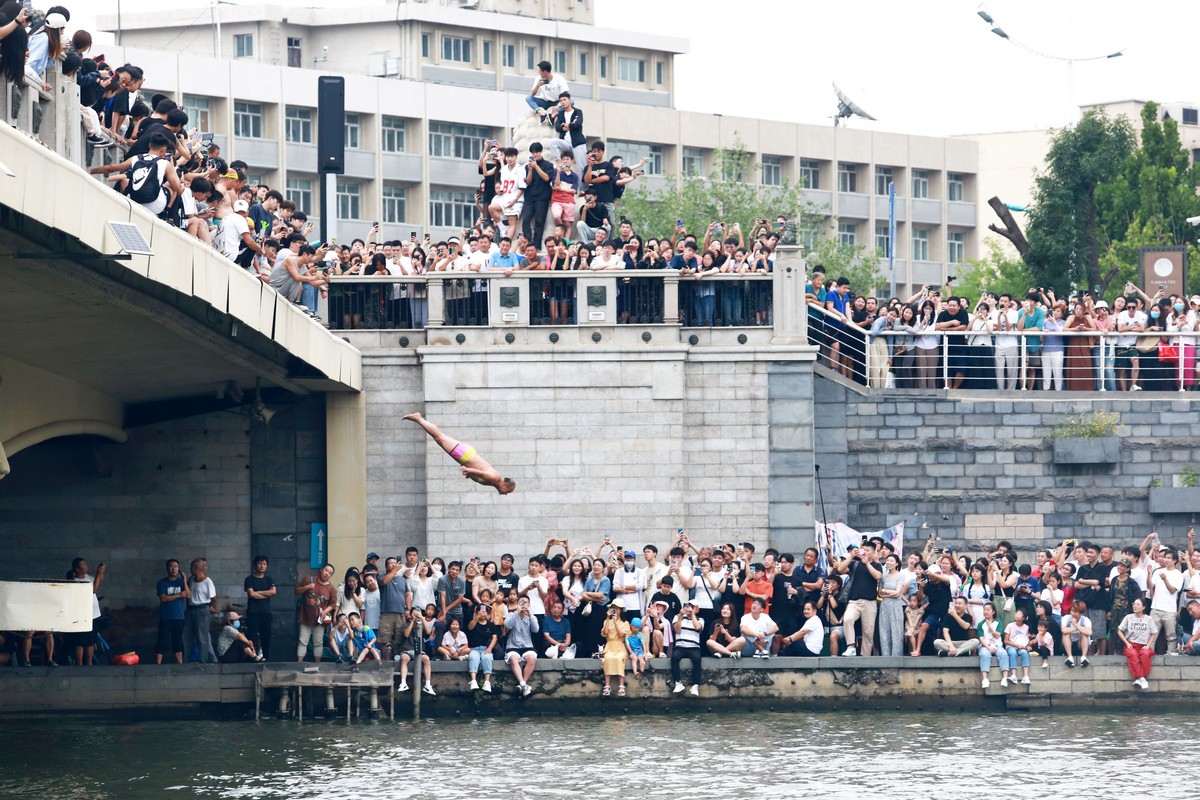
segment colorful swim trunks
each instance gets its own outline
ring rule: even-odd
[[[459,442],[451,449],[450,454],[457,462],[464,466],[476,455],[476,450],[470,445],[463,442]]]

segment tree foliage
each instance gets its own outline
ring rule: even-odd
[[[1084,115],[1075,126],[1058,131],[1052,137],[1044,171],[1036,177],[1027,233],[1030,249],[1025,258],[1038,284],[1062,288],[1068,283],[1092,285],[1100,282],[1100,255],[1109,245],[1107,233],[1100,224],[1097,188],[1116,179],[1134,150],[1135,133],[1125,117],[1110,118],[1101,109],[1093,109]]]
[[[842,245],[836,235],[836,221],[829,218],[827,209],[819,208],[805,198],[802,186],[787,183],[776,187],[760,186],[750,178],[757,165],[753,157],[737,139],[732,148],[714,150],[713,168],[707,176],[666,176],[663,187],[651,190],[643,183],[634,183],[619,202],[618,215],[628,218],[643,235],[669,235],[681,219],[687,231],[702,240],[709,224],[723,221],[729,231],[736,222],[747,237],[758,219],[774,220],[779,213],[797,221],[798,228],[814,219],[820,219],[821,235],[816,247],[805,254],[810,264],[823,264],[831,277],[846,275],[857,292],[878,288],[882,279],[878,271],[878,258],[863,247]]]

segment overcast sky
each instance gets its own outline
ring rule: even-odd
[[[1039,128],[1069,123],[1078,104],[1130,98],[1200,102],[1191,55],[1200,8],[1196,0],[991,0],[983,6],[1010,38],[996,36],[978,15],[974,0],[737,0],[594,0],[598,25],[665,33],[690,40],[690,53],[677,59],[676,106],[689,110],[829,125],[837,103],[830,84],[835,82],[879,122],[852,121],[858,127],[936,135]],[[94,27],[95,14],[115,12],[117,0],[91,0],[73,13],[72,27]],[[124,11],[165,10],[163,0],[121,0]],[[375,5],[371,0],[308,0],[304,6]],[[1120,59],[1083,60],[1123,50]],[[207,5],[197,0],[181,0],[179,7]]]

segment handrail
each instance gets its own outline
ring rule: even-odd
[[[1128,331],[1015,329],[1002,331],[911,331],[881,330],[872,335],[870,330],[810,302],[805,304],[827,324],[810,326],[810,342],[821,347],[821,363],[871,388],[887,388],[897,380],[918,384],[901,388],[957,390],[969,381],[978,384],[966,388],[999,390],[1032,389],[1039,381],[1034,373],[1040,369],[1042,388],[1064,388],[1067,383],[1090,383],[1100,392],[1145,388],[1138,383],[1170,384],[1165,390],[1185,391],[1198,385],[1196,355],[1200,348],[1200,330],[1156,330]],[[936,338],[935,347],[917,347],[914,340]],[[916,369],[917,377],[899,375],[904,369]],[[905,346],[899,366],[894,351]],[[929,373],[930,368],[940,372],[935,380]],[[914,358],[921,360],[918,368],[911,365]],[[1085,340],[1082,347],[1071,342]]]
[[[690,279],[691,275],[682,275],[676,270],[642,270],[636,269],[580,270],[514,269],[510,276],[498,269],[489,269],[476,271],[439,271],[427,272],[420,275],[329,275],[331,283],[362,281],[389,283],[405,282],[416,283],[445,276],[456,279],[468,278],[475,279],[535,278],[542,279],[553,277],[571,278],[604,276],[623,277],[656,277]],[[722,273],[704,277],[702,281],[714,280],[721,281],[740,280],[771,281],[771,274],[750,274]]]

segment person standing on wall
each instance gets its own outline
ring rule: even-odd
[[[861,547],[851,547],[847,556],[838,566],[838,572],[848,575],[848,579],[851,583],[843,623],[847,646],[843,656],[868,655],[872,653],[877,610],[878,582],[882,575],[882,566],[876,559],[875,548],[871,542],[864,542]],[[863,647],[856,648],[855,622],[861,622]]]
[[[270,660],[272,618],[269,600],[277,594],[277,587],[267,572],[269,562],[265,555],[259,555],[254,558],[252,574],[244,579],[244,589],[247,595],[247,609],[246,620],[251,636],[257,642],[257,652],[266,660]]]
[[[158,635],[156,650],[156,664],[162,664],[164,656],[173,653],[176,662],[182,665],[184,652],[183,635],[187,605],[190,595],[186,580],[181,574],[179,562],[175,559],[169,559],[166,563],[166,576],[157,582],[156,591],[160,602]]]
[[[190,653],[194,646],[199,648],[199,661],[203,663],[217,663],[218,659],[214,649],[211,634],[211,620],[217,613],[215,584],[208,576],[208,565],[206,559],[198,557],[190,563],[191,577],[189,584],[190,596],[188,602],[183,635],[185,649]]]

